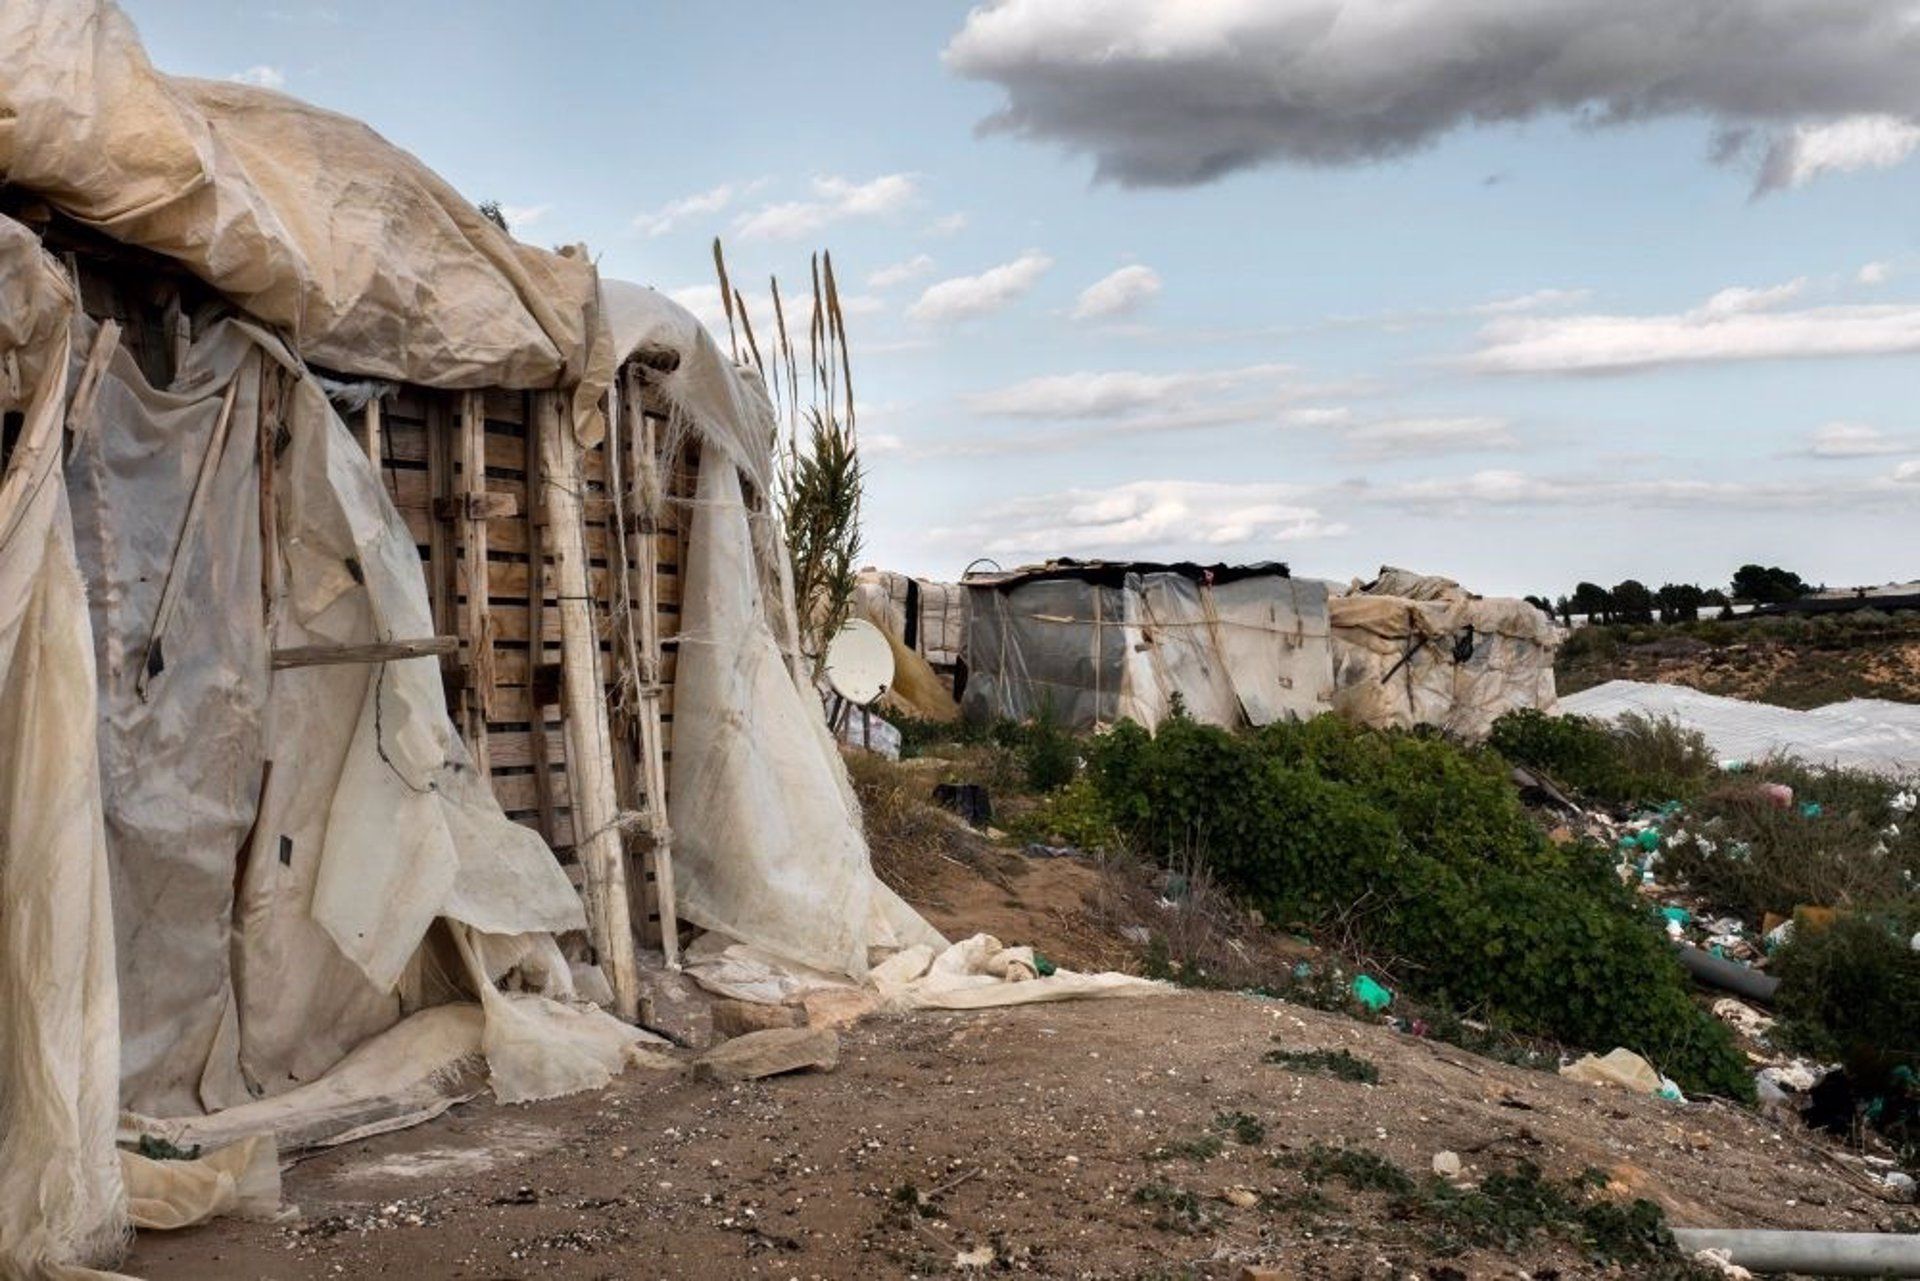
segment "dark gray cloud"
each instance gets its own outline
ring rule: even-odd
[[[1896,163],[1914,149],[1902,128],[1920,125],[1920,3],[1900,0],[997,0],[971,12],[943,55],[954,72],[1002,86],[1007,100],[983,126],[1093,155],[1100,176],[1129,186],[1189,186],[1262,164],[1357,165],[1411,152],[1456,129],[1564,114],[1597,126],[1664,117],[1698,117],[1712,125],[1719,159],[1754,165],[1758,190],[1797,184],[1820,173]]]

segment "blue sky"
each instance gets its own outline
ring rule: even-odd
[[[340,3],[123,0],[158,66],[184,75],[245,76],[362,119],[427,161],[473,199],[499,199],[530,242],[586,241],[608,275],[652,283],[711,315],[710,237],[724,236],[736,281],[800,285],[811,249],[831,248],[851,310],[855,374],[869,464],[868,561],[949,578],[978,555],[1010,564],[1052,554],[1289,560],[1298,572],[1345,579],[1390,563],[1449,574],[1485,592],[1567,591],[1577,579],[1723,582],[1741,561],[1777,562],[1833,584],[1920,577],[1920,131],[1901,123],[1920,45],[1882,39],[1856,56],[1896,67],[1789,68],[1812,85],[1784,87],[1805,118],[1724,89],[1718,39],[1697,55],[1670,39],[1658,95],[1614,86],[1585,58],[1561,87],[1537,67],[1524,80],[1538,100],[1469,100],[1377,39],[1303,73],[1326,82],[1256,106],[1220,145],[1221,173],[1167,173],[1219,140],[1226,106],[1184,98],[1291,50],[1296,32],[1243,29],[1245,4],[1198,0],[1148,40],[1147,0],[1012,0],[990,15],[960,3],[672,4]],[[1632,106],[1630,123],[1604,123],[1570,96]],[[981,132],[980,122],[1010,105],[1015,129]],[[1080,40],[1123,55],[1076,61]],[[1782,59],[1800,41],[1760,31]],[[1361,129],[1350,103],[1371,93]]]

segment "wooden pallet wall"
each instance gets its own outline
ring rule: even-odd
[[[450,710],[509,817],[543,835],[578,886],[580,882],[560,699],[560,628],[533,421],[534,392],[441,392],[407,385],[380,402],[378,440],[380,472],[424,560],[437,634],[460,637],[460,653],[443,659]],[[664,812],[665,795],[650,797],[636,725],[618,714],[615,618],[619,603],[608,455],[604,443],[585,454],[582,506],[600,661],[614,718],[616,785],[623,810]],[[672,710],[685,545],[682,503],[659,503],[650,531],[630,531],[627,609],[651,599],[661,648],[657,670],[664,767],[670,765]],[[659,945],[660,904],[646,839],[637,839],[629,865],[636,921],[646,942]],[[662,481],[674,493],[689,493],[696,457],[683,447],[676,458],[656,458]],[[665,435],[665,416],[642,389],[641,410],[657,441]],[[470,590],[484,565],[485,596]],[[632,492],[627,466],[615,470]]]

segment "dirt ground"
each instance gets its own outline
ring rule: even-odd
[[[1318,1142],[1363,1145],[1422,1175],[1441,1149],[1461,1154],[1468,1180],[1524,1157],[1563,1177],[1593,1166],[1666,1207],[1676,1224],[1857,1229],[1886,1227],[1896,1210],[1856,1188],[1826,1160],[1754,1117],[1716,1104],[1677,1106],[1494,1063],[1384,1028],[1244,995],[1177,993],[1142,998],[872,1020],[845,1033],[839,1069],[728,1087],[635,1069],[602,1094],[513,1108],[475,1101],[426,1126],[329,1150],[292,1168],[284,1188],[301,1217],[283,1226],[227,1221],[139,1240],[130,1270],[153,1281],[211,1277],[856,1277],[948,1274],[961,1252],[985,1248],[1002,1269],[1073,1277],[1232,1276],[1249,1261],[1305,1277],[1598,1275],[1567,1245],[1543,1245],[1517,1255],[1436,1258],[1413,1226],[1392,1221],[1377,1200],[1328,1185],[1335,1207],[1310,1214],[1280,1209],[1305,1186],[1273,1157]],[[1377,1086],[1296,1073],[1261,1060],[1272,1047],[1348,1049],[1378,1065]],[[1263,1141],[1214,1156],[1148,1160],[1158,1147],[1203,1135],[1221,1112],[1245,1112],[1267,1127]],[[1195,1194],[1194,1217],[1135,1201],[1150,1186]],[[1239,1188],[1267,1199],[1245,1208],[1221,1197]]]
[[[1856,697],[1873,697],[1907,701],[1920,700],[1920,640],[1889,635],[1883,642],[1842,649],[1821,649],[1808,645],[1760,640],[1715,648],[1691,637],[1677,636],[1642,645],[1622,647],[1615,656],[1564,661],[1555,675],[1562,696],[1614,679],[1685,685],[1712,694],[1805,709]]]
[[[1168,990],[1163,995],[984,1012],[881,1017],[844,1031],[838,1069],[728,1086],[634,1068],[603,1093],[514,1108],[476,1099],[423,1126],[308,1156],[285,1174],[285,1200],[298,1211],[278,1225],[230,1221],[139,1239],[128,1269],[153,1281],[214,1277],[888,1277],[963,1272],[958,1260],[1035,1275],[1084,1277],[1233,1276],[1251,1262],[1300,1278],[1610,1276],[1565,1239],[1541,1238],[1519,1253],[1446,1254],[1428,1229],[1388,1210],[1382,1195],[1326,1184],[1320,1201],[1286,1161],[1316,1143],[1366,1147],[1424,1178],[1441,1150],[1459,1154],[1468,1184],[1527,1159],[1556,1179],[1602,1170],[1617,1196],[1655,1199],[1677,1225],[1887,1229],[1901,1213],[1797,1133],[1717,1103],[1674,1105],[1509,1066],[1381,1027],[1268,999]],[[917,898],[950,934],[983,928],[1038,942],[1069,964],[1100,964],[1114,945],[1098,928],[1102,873],[1082,862],[1007,856],[979,869],[951,861],[929,876]],[[1378,1084],[1362,1084],[1261,1061],[1273,1049],[1350,1051],[1377,1066]],[[1237,1112],[1263,1133],[1209,1140]]]

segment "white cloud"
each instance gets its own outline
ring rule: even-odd
[[[917,181],[909,174],[895,173],[858,183],[838,177],[822,177],[812,180],[813,199],[772,204],[736,219],[735,230],[743,239],[788,240],[815,234],[835,223],[853,218],[872,217],[895,213],[911,204],[917,194]]]
[[[906,315],[915,320],[941,322],[975,318],[1003,309],[1026,295],[1052,265],[1053,260],[1045,254],[1029,251],[1013,261],[993,267],[977,275],[950,278],[930,286],[908,310]]]
[[[1156,556],[1179,555],[1184,548],[1206,548],[1213,554],[1225,554],[1224,549],[1256,543],[1271,551],[1277,544],[1337,536],[1347,527],[1299,501],[1300,488],[1281,484],[1234,484],[1173,481],[1140,481],[1103,488],[1080,488],[1022,498],[987,509],[977,523],[965,529],[937,531],[937,537],[999,557],[1020,559],[1064,555],[1125,555],[1144,551]]]
[[[1358,165],[1412,153],[1455,131],[1562,115],[1597,127],[1660,119],[1702,119],[1752,145],[1722,144],[1723,158],[1760,159],[1784,184],[1840,169],[1887,163],[1913,149],[1901,130],[1920,124],[1920,77],[1913,74],[1916,26],[1911,0],[1797,0],[1705,5],[1664,0],[1556,0],[1552,3],[1328,0],[1001,0],[973,8],[943,54],[951,70],[1001,87],[1005,102],[984,126],[1094,156],[1098,175],[1128,185],[1190,186],[1264,164]]]
[[[1891,478],[1896,482],[1903,483],[1920,483],[1920,459],[1903,462],[1896,466]]]
[[[283,88],[286,82],[285,74],[280,68],[265,64],[257,64],[242,71],[233,74],[228,77],[230,81],[276,90]]]
[[[1871,425],[1838,421],[1822,424],[1812,433],[1806,453],[1818,458],[1842,459],[1888,455],[1909,452],[1914,446],[1910,441],[1890,435]]]
[[[1590,297],[1592,291],[1584,289],[1544,288],[1523,294],[1500,298],[1466,308],[1467,314],[1482,315],[1499,315],[1533,312],[1580,304]]]
[[[938,238],[946,238],[957,234],[968,226],[969,218],[965,212],[952,212],[937,218],[923,229],[923,234]]]
[[[927,274],[934,268],[935,262],[929,255],[919,254],[908,259],[885,266],[871,273],[867,278],[868,287],[876,289],[886,289],[911,281]]]
[[[1085,371],[1032,378],[1006,387],[969,396],[964,401],[972,411],[996,416],[1032,419],[1073,419],[1122,417],[1175,404],[1259,381],[1271,381],[1292,372],[1286,365],[1264,364],[1219,370],[1154,373],[1133,370]]]
[[[522,229],[537,225],[554,207],[550,202],[533,205],[501,205],[500,211],[512,232],[517,235]]]
[[[1875,261],[1864,264],[1855,275],[1856,282],[1862,285],[1875,286],[1885,283],[1892,274],[1891,264],[1883,261]]]
[[[1905,161],[1920,145],[1920,123],[1888,114],[1854,116],[1833,122],[1800,125],[1774,139],[1765,152],[1756,182],[1756,194],[1787,188],[1798,188],[1825,174],[1891,168]]]
[[[689,219],[722,212],[736,200],[764,185],[763,179],[743,184],[723,183],[707,190],[674,200],[655,210],[643,212],[634,217],[632,224],[637,231],[651,238],[665,235]]]
[[[1110,319],[1133,314],[1161,293],[1162,281],[1158,273],[1144,265],[1135,264],[1123,267],[1089,286],[1080,293],[1070,317],[1077,321]]]
[[[861,430],[858,434],[858,445],[861,455],[869,458],[890,456],[905,453],[907,448],[905,441],[896,434]]]
[[[1430,455],[1516,448],[1519,443],[1505,420],[1491,417],[1408,417],[1367,422],[1346,431],[1345,438],[1354,456],[1366,459],[1382,459],[1407,455]]]
[[[1488,469],[1457,477],[1438,478],[1346,491],[1352,501],[1456,515],[1472,515],[1490,508],[1550,507],[1556,510],[1590,509],[1713,508],[1760,511],[1794,508],[1823,510],[1836,504],[1891,505],[1907,502],[1888,479],[1816,483],[1802,476],[1776,481],[1720,481],[1689,479],[1617,479],[1604,474],[1535,475],[1507,469]]]
[[[1578,314],[1555,317],[1510,317],[1493,321],[1482,330],[1480,349],[1466,360],[1468,367],[1489,373],[1609,372],[1688,362],[1878,355],[1920,351],[1920,304],[1803,307],[1794,311],[1780,308],[1803,291],[1803,280],[1769,288],[1732,288],[1719,291],[1699,307],[1680,313],[1644,315]]]

